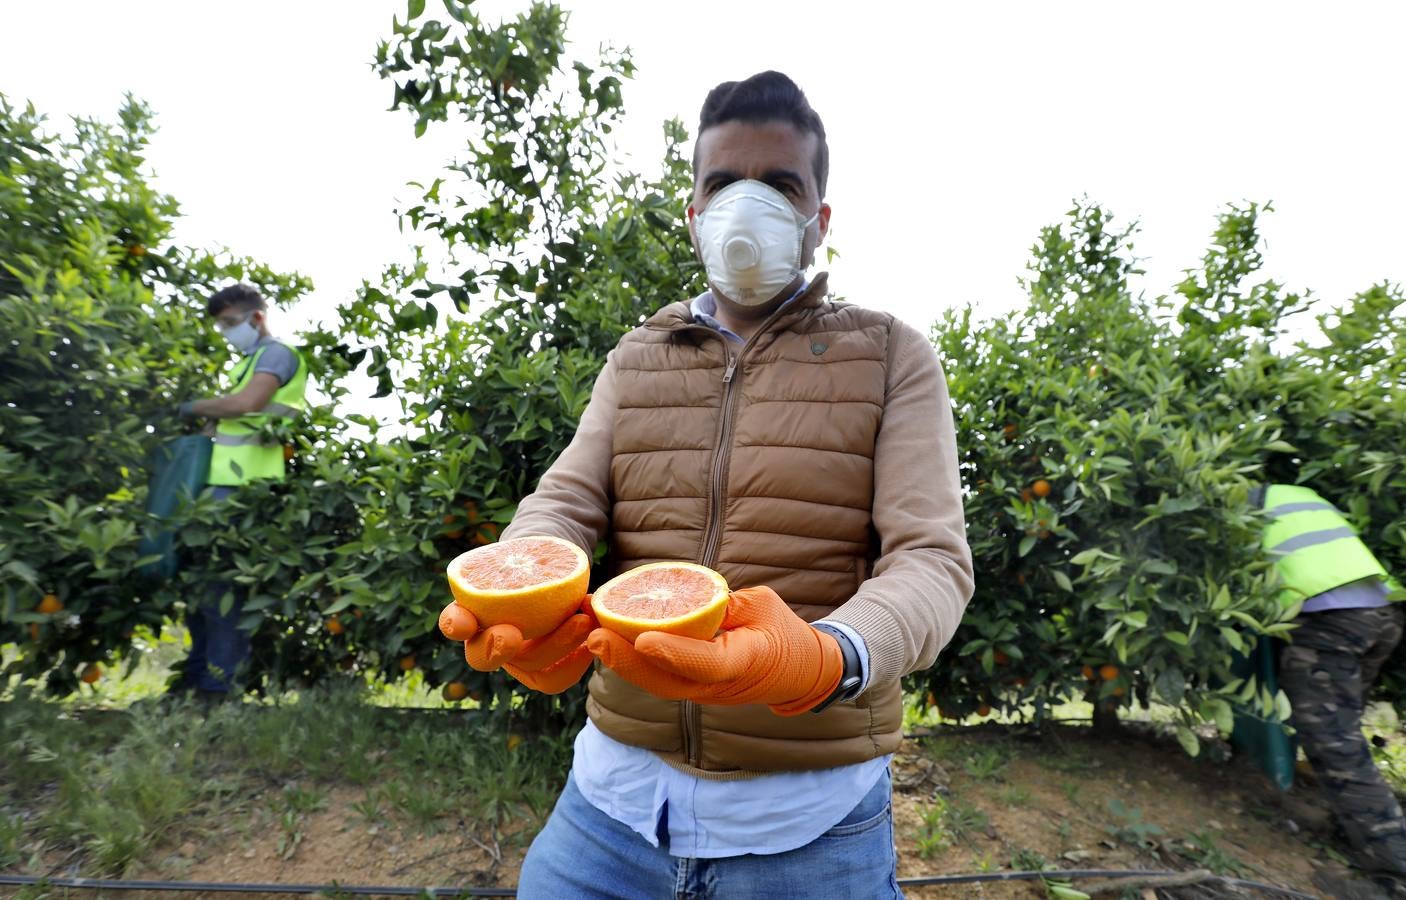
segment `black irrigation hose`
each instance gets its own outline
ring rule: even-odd
[[[58,888],[102,890],[139,890],[180,892],[373,895],[451,897],[516,897],[516,888],[488,887],[449,888],[438,887],[215,883],[199,882],[137,881],[79,878],[53,878],[0,874],[0,885],[19,886],[41,885]],[[1054,870],[909,877],[898,879],[898,885],[906,887],[986,882],[1053,879],[1128,878],[1154,878],[1175,876],[1182,873],[1170,870],[1125,870],[1090,869],[1086,870]],[[1217,876],[1213,879],[1219,884],[1253,889],[1298,900],[1317,900],[1314,896],[1289,889],[1253,881]]]

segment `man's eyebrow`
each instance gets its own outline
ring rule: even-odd
[[[793,170],[781,169],[773,169],[766,171],[761,179],[764,183],[771,184],[783,181],[790,181],[799,187],[804,187],[805,182],[802,176],[797,172]]]
[[[736,181],[742,180],[741,174],[726,170],[714,170],[705,174],[701,182],[704,186],[721,181],[729,183]]]

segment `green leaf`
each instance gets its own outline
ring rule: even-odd
[[[33,587],[38,587],[37,574],[33,568],[26,563],[19,560],[12,560],[4,565],[4,570],[13,574]]]
[[[1057,585],[1064,591],[1069,592],[1073,592],[1073,585],[1069,577],[1060,569],[1052,569],[1051,574]]]
[[[1167,575],[1175,575],[1178,570],[1175,561],[1166,561],[1155,559],[1150,559],[1143,564],[1143,571],[1148,574]]]
[[[1185,682],[1184,677],[1179,669],[1169,668],[1162,671],[1154,681],[1154,688],[1157,694],[1170,705],[1177,706],[1181,704],[1185,691]]]
[[[413,21],[420,16],[424,12],[425,0],[409,0],[407,22]]]
[[[1239,653],[1244,653],[1248,651],[1245,643],[1240,634],[1233,629],[1226,627],[1220,627],[1220,632],[1223,640],[1226,644]]]
[[[330,606],[323,610],[324,614],[329,615],[337,613],[353,605],[355,599],[354,596],[348,593],[344,593],[337,598]]]
[[[247,612],[263,610],[273,605],[276,601],[275,597],[265,594],[258,594],[249,598],[243,605],[243,610]]]
[[[1178,724],[1175,729],[1176,737],[1182,748],[1189,756],[1195,757],[1199,755],[1200,748],[1200,744],[1199,740],[1195,734],[1188,726]]]
[[[1032,535],[1027,535],[1022,538],[1019,545],[1018,552],[1019,557],[1025,557],[1033,548],[1036,545],[1038,538]]]

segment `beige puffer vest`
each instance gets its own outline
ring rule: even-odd
[[[806,621],[815,621],[848,600],[866,578],[875,552],[871,521],[874,447],[884,409],[891,315],[825,300],[824,276],[741,346],[693,320],[687,303],[669,305],[623,339],[613,354],[619,403],[614,432],[610,574],[656,560],[691,560],[717,568],[734,588],[768,584]],[[600,667],[591,679],[588,713],[601,731],[621,742],[654,750],[675,766],[711,778],[735,778],[766,771],[824,768],[863,761],[895,750],[901,739],[901,692],[897,682],[873,687],[855,701],[792,717],[776,716],[765,705],[717,706],[660,700]]]

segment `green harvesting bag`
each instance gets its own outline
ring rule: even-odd
[[[157,519],[165,519],[175,513],[182,503],[190,502],[207,486],[212,446],[211,438],[204,435],[188,435],[163,442],[150,453],[148,458],[149,490],[145,511]],[[142,556],[158,555],[158,559],[139,568],[139,574],[148,578],[163,580],[173,578],[179,569],[173,530],[162,530],[144,535],[138,548]]]
[[[1267,721],[1247,709],[1237,708],[1234,715],[1234,730],[1231,736],[1232,744],[1247,754],[1262,771],[1283,791],[1292,787],[1298,740],[1281,724]],[[1253,673],[1272,692],[1277,692],[1277,652],[1283,642],[1267,638],[1260,638],[1248,656],[1237,654],[1232,666],[1232,675],[1243,678]]]

